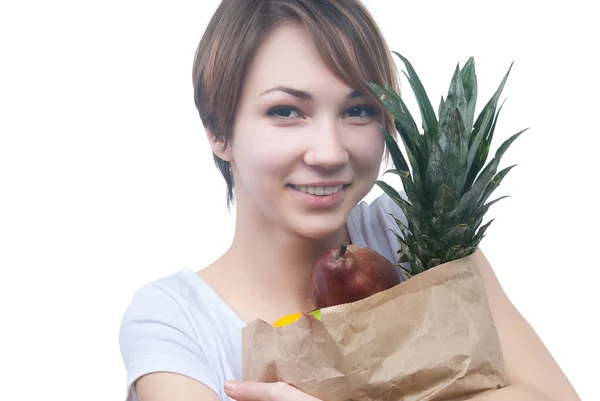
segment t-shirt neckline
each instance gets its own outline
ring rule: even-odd
[[[192,276],[191,279],[193,285],[197,285],[202,287],[204,293],[208,294],[210,298],[208,301],[212,307],[218,308],[220,312],[226,313],[228,318],[240,329],[248,325],[214,289],[211,285],[210,285],[200,276],[195,271],[190,268],[185,268],[181,270],[186,274]]]
[[[208,293],[212,307],[218,307],[219,311],[224,311],[231,322],[232,321],[240,330],[244,327],[248,325],[231,307],[214,289],[214,288],[193,270],[190,268],[183,268],[182,272],[187,275],[192,277],[190,278],[193,285],[202,286],[203,292]],[[351,244],[362,244],[362,239],[353,217],[355,210],[352,210],[346,221],[346,226]]]

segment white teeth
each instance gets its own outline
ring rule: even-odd
[[[323,196],[330,195],[334,194],[342,189],[344,185],[339,185],[337,186],[294,186],[298,190],[304,193],[307,193],[312,195]]]

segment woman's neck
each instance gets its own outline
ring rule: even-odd
[[[337,232],[323,239],[312,239],[278,229],[262,227],[255,222],[248,224],[240,220],[237,225],[233,241],[231,246],[224,256],[222,267],[228,270],[229,276],[236,277],[255,292],[263,297],[267,293],[269,299],[279,301],[283,309],[307,311],[313,307],[311,297],[312,289],[309,282],[311,268],[325,251],[342,243],[349,244],[349,239],[345,224]]]

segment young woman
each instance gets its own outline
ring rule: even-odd
[[[227,201],[236,203],[235,236],[228,250],[213,264],[196,273],[187,269],[140,287],[125,314],[120,333],[121,350],[128,373],[128,399],[145,401],[174,400],[315,400],[286,384],[241,383],[241,328],[258,317],[270,323],[287,314],[311,309],[308,279],[309,269],[324,251],[343,242],[368,246],[395,262],[398,243],[388,228],[397,228],[388,211],[402,219],[402,213],[385,194],[369,204],[363,201],[378,177],[385,151],[379,123],[393,132],[393,121],[365,86],[367,80],[398,89],[398,79],[391,53],[373,20],[359,0],[224,0],[214,15],[198,47],[193,72],[196,105],[210,141],[217,166],[229,186]],[[489,265],[484,264],[484,276],[505,356],[509,386],[474,399],[481,400],[578,400],[575,392],[538,337],[505,296]]]

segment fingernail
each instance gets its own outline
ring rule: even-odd
[[[234,391],[238,383],[237,382],[232,380],[229,380],[225,382],[224,387],[226,391],[230,391],[230,392]]]

